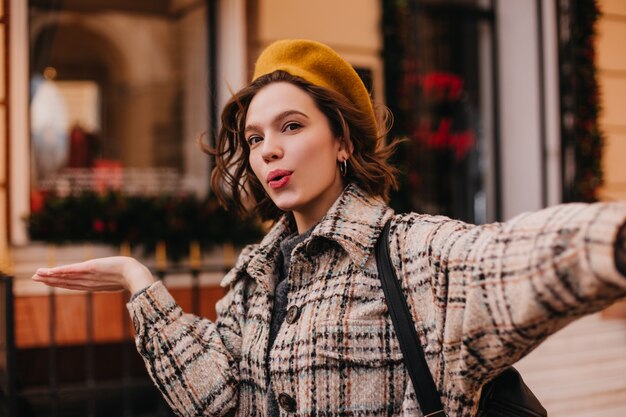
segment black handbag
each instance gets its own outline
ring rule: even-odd
[[[427,364],[408,306],[390,259],[388,238],[390,226],[390,220],[385,225],[376,245],[376,254],[377,266],[389,312],[399,341],[405,364],[414,388],[418,402],[425,417],[447,417],[442,406],[440,397]],[[547,412],[531,391],[525,384],[520,374],[513,367],[509,367],[483,387],[481,395],[477,417],[547,417]]]

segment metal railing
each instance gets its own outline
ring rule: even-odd
[[[174,194],[182,189],[183,178],[175,168],[131,168],[115,167],[73,168],[66,168],[54,175],[41,180],[38,184],[38,189],[42,191],[49,191],[65,195],[89,191],[117,190],[122,192],[126,195],[151,195]]]
[[[85,293],[86,309],[84,328],[85,340],[83,344],[69,346],[57,343],[58,324],[57,320],[62,296],[51,289],[47,296],[49,320],[47,329],[49,341],[46,347],[16,347],[15,327],[16,315],[12,277],[0,275],[0,416],[14,417],[47,416],[78,416],[82,417],[119,416],[129,417],[140,416],[154,416],[165,417],[174,416],[151,381],[135,348],[130,328],[130,320],[125,307],[121,315],[123,335],[120,343],[101,343],[96,340],[94,322],[94,293]],[[156,276],[166,284],[170,275],[190,275],[191,312],[199,315],[202,305],[200,278],[201,273],[227,272],[228,267],[215,265],[196,268],[171,268],[154,271]]]

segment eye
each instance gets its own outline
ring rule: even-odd
[[[258,135],[250,135],[246,140],[249,146],[253,146],[258,143],[262,141],[262,137]]]
[[[285,125],[283,131],[293,131],[297,130],[303,126],[300,123],[296,122],[290,122],[286,124]]]

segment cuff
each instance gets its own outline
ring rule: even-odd
[[[599,210],[595,219],[587,231],[585,238],[586,242],[589,265],[592,271],[603,280],[615,283],[622,288],[626,288],[626,281],[622,272],[619,271],[616,262],[618,235],[626,220],[626,204],[620,203],[598,203]]]
[[[615,245],[615,262],[617,268],[624,277],[626,277],[626,218],[624,222],[620,227]]]
[[[131,299],[127,304],[127,308],[130,314],[137,338],[150,338],[166,326],[178,319],[183,313],[181,309],[161,281],[157,281],[148,287],[135,293]]]

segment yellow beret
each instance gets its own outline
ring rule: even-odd
[[[280,40],[269,45],[261,54],[256,62],[253,80],[277,70],[281,70],[305,80],[317,86],[327,88],[341,94],[350,100],[357,108],[370,117],[374,131],[378,131],[376,119],[369,93],[358,74],[350,64],[331,48],[319,42],[308,40]]]

